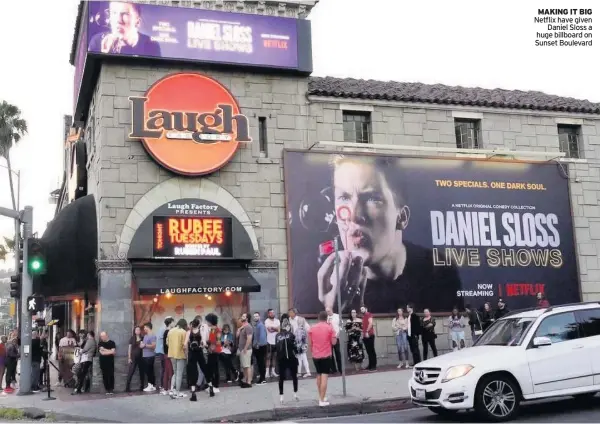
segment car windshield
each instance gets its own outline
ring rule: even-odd
[[[528,317],[523,317],[521,318],[509,318],[496,321],[492,326],[487,329],[474,346],[519,346],[523,341],[529,329],[536,318]]]

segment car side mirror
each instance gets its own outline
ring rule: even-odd
[[[541,336],[543,337],[535,337],[533,341],[533,346],[536,347],[548,346],[552,344],[552,342],[550,338]]]

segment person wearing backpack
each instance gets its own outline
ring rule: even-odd
[[[278,366],[280,402],[284,403],[284,383],[287,371],[289,371],[293,382],[294,398],[298,402],[298,380],[297,376],[298,368],[297,349],[295,336],[292,332],[292,327],[288,318],[282,318],[280,330],[276,335],[275,340],[276,351]]]

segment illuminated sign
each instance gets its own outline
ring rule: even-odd
[[[231,218],[219,217],[208,217],[154,216],[153,221],[153,258],[164,259],[184,258],[189,259],[231,258],[233,254],[232,243],[232,223]]]
[[[143,97],[130,96],[132,118],[129,138],[141,140],[146,150],[159,164],[175,173],[190,176],[198,176],[211,173],[225,166],[232,158],[241,143],[251,143],[248,117],[240,113],[240,107],[230,91],[217,81],[204,75],[193,73],[176,73],[163,78],[150,87]]]

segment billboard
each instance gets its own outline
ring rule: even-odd
[[[288,224],[290,304],[306,314],[315,314],[329,305],[337,310],[336,289],[340,284],[344,314],[365,304],[371,312],[390,314],[412,302],[417,310],[428,308],[433,312],[449,312],[454,306],[463,307],[466,303],[478,308],[488,301],[496,302],[502,296],[511,310],[536,306],[536,292],[543,292],[551,304],[580,301],[580,295],[568,184],[564,171],[557,164],[400,157],[285,151],[284,162]],[[334,250],[336,242],[339,247],[339,271],[336,270]]]
[[[209,62],[280,68],[296,69],[299,65],[297,19],[196,9],[121,2],[96,1],[89,2],[88,19],[88,51],[92,53],[122,56],[136,56],[177,60]]]
[[[87,26],[84,21],[81,26],[81,30],[77,44],[75,55],[75,59],[74,66],[75,64],[74,77],[73,104],[74,111],[77,106],[77,102],[82,82],[85,65],[87,54],[86,44],[87,42]],[[74,113],[75,116],[75,110]]]

